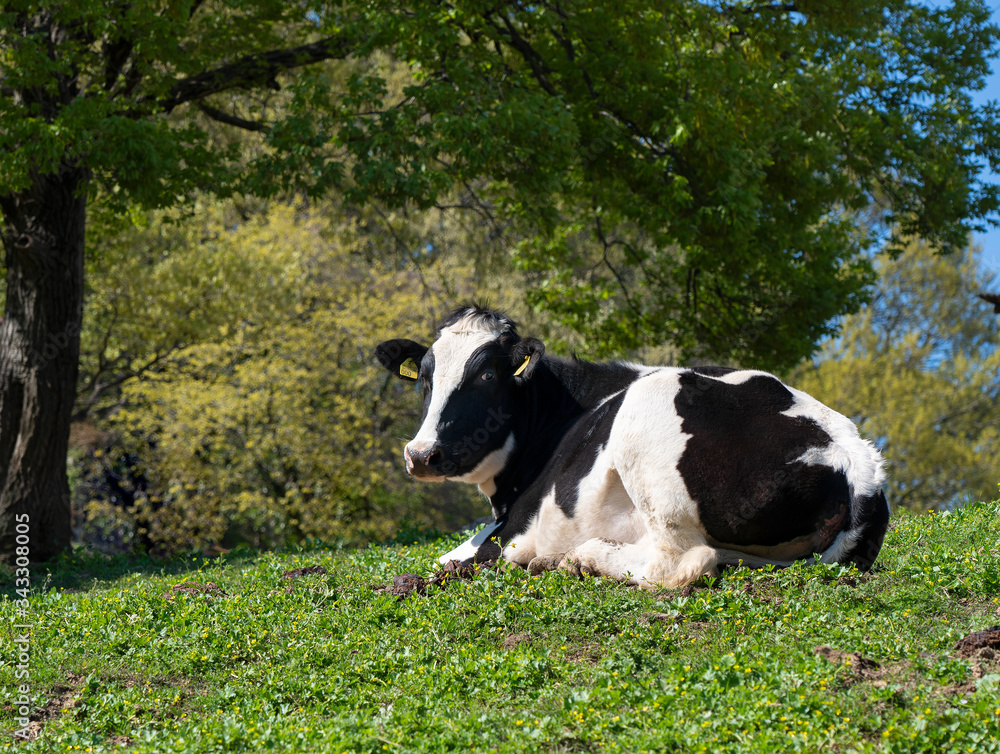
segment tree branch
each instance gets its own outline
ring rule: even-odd
[[[608,256],[610,249],[616,243],[607,239],[601,221],[600,216],[595,213],[594,217],[596,236],[603,246],[603,250],[602,261],[605,267],[613,274],[622,293],[627,306],[631,309],[636,318],[636,322],[632,330],[637,333],[639,323],[642,322],[642,315],[641,311],[634,301],[629,292],[628,286],[622,275],[619,272],[612,264]]]
[[[247,120],[234,115],[228,114],[201,101],[196,101],[195,106],[204,114],[211,119],[221,123],[243,129],[248,131],[261,132],[267,132],[268,126],[260,122]]]
[[[133,51],[134,47],[131,39],[123,38],[116,39],[104,39],[102,54],[105,60],[104,91],[111,91],[123,70],[126,63]]]
[[[119,387],[129,380],[144,375],[176,352],[182,350],[188,346],[176,342],[173,346],[168,346],[166,351],[159,353],[144,364],[140,366],[124,370],[107,383],[97,381],[100,374],[95,374],[88,384],[90,395],[84,398],[78,396],[77,403],[71,421],[78,422],[90,417],[94,407],[102,395],[110,389]]]
[[[500,23],[496,20],[497,16],[492,13],[484,14],[484,20],[505,39],[510,46],[521,55],[522,59],[528,64],[537,83],[549,94],[555,97],[559,94],[549,80],[547,75],[551,70],[539,53],[532,47],[530,43],[519,34],[507,15],[499,14]]]
[[[247,89],[265,86],[277,88],[276,78],[281,72],[331,59],[342,59],[353,51],[352,39],[345,35],[337,35],[312,43],[292,48],[275,50],[247,56],[234,62],[183,79],[175,83],[167,97],[159,103],[167,113],[182,104],[203,99],[211,95],[232,89]]]

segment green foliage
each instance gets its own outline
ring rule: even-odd
[[[404,199],[415,186],[422,202],[433,200],[433,175],[443,162],[458,179],[484,175],[493,181],[486,195],[522,230],[513,261],[533,277],[527,300],[587,336],[585,344],[597,356],[669,340],[686,356],[732,360],[773,368],[791,366],[830,330],[833,316],[856,310],[872,275],[863,251],[877,238],[856,214],[878,198],[889,209],[877,219],[893,232],[893,243],[916,232],[951,251],[998,205],[997,188],[976,183],[981,159],[996,164],[999,144],[993,110],[973,107],[968,90],[980,86],[997,39],[986,7],[977,1],[938,11],[910,2],[813,4],[788,8],[749,4],[673,3],[668,10],[638,2],[518,5],[504,10],[432,4],[368,6],[363,22],[384,36],[395,59],[411,62],[418,81],[401,98],[387,96],[377,68],[358,76],[349,89],[375,117],[346,121],[354,100],[343,104],[339,143],[353,155],[350,195]]]
[[[107,752],[127,741],[133,752],[286,751],[619,751],[752,752],[840,750],[858,752],[995,752],[1000,750],[1000,692],[996,658],[959,656],[955,641],[997,622],[1000,592],[990,576],[1000,556],[1000,502],[940,514],[897,517],[876,569],[866,576],[839,566],[798,566],[780,571],[731,570],[691,591],[653,594],[604,580],[549,573],[535,579],[512,567],[399,600],[374,588],[402,572],[425,573],[455,540],[341,551],[315,550],[168,561],[73,554],[32,576],[32,689],[46,709],[40,739],[19,748],[27,753],[78,747]],[[15,623],[12,600],[0,601],[0,634],[6,639]],[[328,573],[285,579],[284,569],[321,564]],[[170,587],[193,582],[219,587],[185,594]],[[0,666],[0,684],[13,689],[12,665]],[[9,706],[1,708],[0,719],[7,730],[15,728]]]
[[[185,550],[222,542],[272,545],[317,538],[328,541],[389,536],[403,519],[426,526],[441,523],[449,505],[467,505],[472,495],[462,487],[445,492],[408,483],[400,465],[400,444],[418,418],[419,397],[376,367],[372,354],[375,343],[394,333],[422,334],[438,314],[417,274],[382,267],[360,252],[369,240],[356,230],[356,219],[281,204],[241,216],[234,208],[210,203],[196,219],[171,223],[155,214],[147,228],[104,240],[103,268],[94,271],[85,342],[92,383],[116,385],[92,405],[121,440],[100,451],[88,471],[93,499],[85,501],[92,526],[114,530],[122,514],[99,483],[102,478],[133,479],[125,522],[136,535],[159,551]],[[428,260],[426,276],[437,275],[434,263]]]
[[[281,47],[302,28],[306,7],[265,0],[246,3],[140,2],[124,6],[91,0],[61,4],[22,2],[6,5],[0,21],[2,95],[0,102],[0,195],[14,194],[31,186],[34,175],[56,172],[62,164],[83,164],[93,173],[95,191],[121,207],[130,200],[151,208],[172,205],[199,187],[225,189],[238,175],[239,155],[233,150],[218,149],[206,135],[204,123],[163,117],[177,98],[176,84],[242,52]],[[233,84],[218,76],[215,91]],[[267,79],[243,83],[266,85]]]
[[[862,433],[877,440],[888,460],[889,498],[896,505],[920,510],[951,506],[961,501],[986,499],[996,491],[1000,445],[1000,334],[990,307],[976,298],[975,293],[992,290],[997,277],[980,266],[978,249],[968,247],[950,257],[940,257],[928,243],[914,242],[898,258],[878,258],[879,283],[871,304],[844,320],[841,335],[825,344],[816,362],[799,368],[791,382],[859,423]]]
[[[776,368],[792,365],[830,331],[832,317],[857,310],[872,275],[864,253],[887,227],[898,241],[917,234],[949,252],[1000,207],[1000,193],[976,179],[982,163],[1000,169],[1000,134],[995,109],[974,107],[970,92],[981,86],[999,34],[982,0],[962,0],[943,10],[912,1],[782,4],[682,2],[663,8],[634,0],[488,7],[475,4],[285,3],[266,0],[113,4],[91,0],[56,5],[24,1],[0,15],[0,197],[26,190],[36,177],[72,164],[87,167],[91,195],[117,213],[131,204],[165,208],[205,192],[272,195],[293,189],[319,196],[335,191],[359,208],[379,201],[394,209],[451,204],[456,188],[511,240],[510,263],[527,273],[526,302],[581,334],[588,353],[602,355],[670,342],[687,358],[714,358]],[[247,133],[241,141],[224,132],[235,125]]]

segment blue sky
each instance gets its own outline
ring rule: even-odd
[[[1000,274],[1000,228],[993,228],[987,233],[975,235],[974,240],[982,246],[983,252],[982,261],[994,271]],[[974,94],[977,103],[984,103],[990,100],[1000,100],[1000,62],[995,58],[992,62],[992,74],[988,80],[986,88]],[[992,9],[993,14],[992,19],[994,24],[1000,24],[1000,2],[992,2]],[[1000,182],[1000,175],[987,173],[984,177],[991,182]],[[929,4],[940,7],[948,7],[951,3],[932,2]]]

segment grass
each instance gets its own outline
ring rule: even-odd
[[[603,580],[549,573],[535,579],[508,567],[401,598],[375,589],[403,573],[430,574],[436,557],[458,538],[403,546],[236,555],[165,562],[76,554],[32,574],[30,677],[38,739],[18,744],[8,733],[2,742],[21,752],[75,751],[184,752],[259,751],[372,752],[512,751],[567,752],[599,751],[756,752],[791,751],[1000,752],[1000,654],[963,657],[954,650],[957,639],[1000,622],[1000,503],[986,503],[945,514],[896,517],[876,569],[866,576],[840,566],[802,566],[779,571],[729,570],[693,589],[655,594]],[[0,670],[0,725],[15,730],[14,602],[0,602],[4,653]],[[285,569],[322,565],[328,572],[285,579]],[[171,589],[183,581],[218,587]]]

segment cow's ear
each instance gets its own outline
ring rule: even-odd
[[[416,342],[406,339],[394,339],[380,343],[375,349],[375,355],[381,365],[401,379],[412,381],[418,380],[419,366],[428,348]]]
[[[511,351],[511,362],[514,368],[514,376],[522,380],[530,379],[541,360],[545,350],[544,344],[540,340],[533,338],[525,338],[517,343]]]

